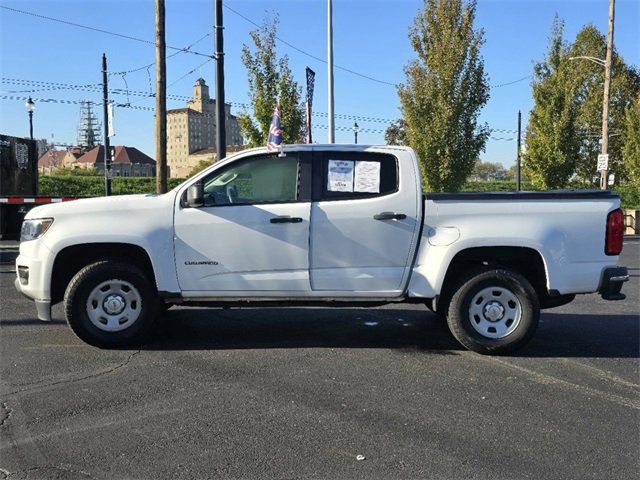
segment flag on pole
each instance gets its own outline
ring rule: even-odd
[[[115,136],[114,124],[113,124],[115,109],[115,105],[113,101],[110,101],[107,105],[107,124],[108,128],[107,137],[111,137]]]
[[[312,143],[311,119],[312,109],[313,96],[314,90],[315,72],[308,67],[306,67],[306,79],[307,83],[306,100],[306,143]]]
[[[278,147],[282,142],[281,115],[279,104],[276,104],[271,124],[269,130],[267,141],[267,151],[276,151]]]

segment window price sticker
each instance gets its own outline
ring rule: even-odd
[[[354,161],[344,160],[328,160],[328,169],[327,190],[335,192],[353,192],[354,168]]]
[[[381,165],[379,162],[361,161],[357,161],[355,165],[355,169],[354,192],[374,193],[380,193],[380,169]]]

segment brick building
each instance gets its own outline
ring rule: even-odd
[[[216,142],[216,126],[215,117],[216,101],[210,98],[208,87],[203,79],[199,77],[193,88],[193,97],[184,108],[169,110],[167,114],[167,162],[171,177],[186,177],[190,171],[199,161],[196,152],[202,151],[209,155]],[[225,104],[226,132],[226,145],[240,145],[244,143],[236,117],[231,114],[231,108],[230,104]]]

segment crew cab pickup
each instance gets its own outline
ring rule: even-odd
[[[419,161],[411,148],[391,146],[331,145],[288,145],[273,153],[263,148],[243,151],[216,163],[166,194],[117,196],[39,206],[31,210],[23,223],[19,257],[16,261],[16,288],[35,302],[39,319],[51,320],[51,305],[63,301],[67,322],[78,337],[92,345],[107,347],[138,342],[171,304],[223,306],[370,306],[396,302],[422,303],[448,322],[451,332],[463,346],[480,353],[503,353],[522,347],[535,333],[540,310],[571,302],[576,294],[598,292],[606,300],[622,300],[621,286],[628,278],[627,269],[617,265],[622,246],[623,220],[619,197],[608,191],[503,192],[489,193],[422,193]]]

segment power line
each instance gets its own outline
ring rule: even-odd
[[[183,75],[178,78],[168,85],[167,84],[167,88],[172,86],[174,85],[186,77],[195,72],[195,71],[203,66],[214,59],[210,59],[212,58],[206,60]]]
[[[527,75],[527,76],[520,78],[516,80],[500,84],[492,85],[491,84],[491,88],[498,88],[510,85],[521,82],[528,79],[532,78],[532,75]]]
[[[201,37],[190,44],[175,52],[171,54],[166,57],[168,59],[173,57],[181,53],[185,53],[189,51],[195,45],[211,35],[213,32],[208,32]],[[148,64],[135,68],[126,71],[116,72],[109,72],[109,75],[124,75],[128,74],[135,73],[142,70],[147,69],[155,65],[155,61]],[[208,61],[212,60],[214,58],[210,58]]]
[[[355,71],[345,67],[339,66],[334,64],[334,68],[342,70],[352,74],[378,83],[396,87],[398,86],[398,84],[378,79]],[[298,52],[320,62],[327,64],[326,60],[310,53],[283,39],[276,35],[275,38],[282,43],[288,46]],[[262,26],[243,14],[234,9],[226,4],[223,6],[230,11],[260,29]],[[527,79],[532,78],[532,75],[528,75],[513,81],[495,85],[491,85],[492,88],[498,88],[518,83]]]
[[[148,40],[90,26],[14,8],[2,5],[0,5],[0,8],[13,12],[35,17],[40,19],[47,20],[93,31],[155,46],[155,42]],[[208,33],[190,45],[182,48],[167,45],[166,48],[176,52],[166,58],[169,58],[182,52],[215,59],[215,55],[207,54],[191,50],[191,47],[211,34],[209,31]],[[335,68],[352,74],[371,81],[386,85],[396,87],[398,84],[381,80],[359,72],[338,65],[334,65]],[[318,61],[327,64],[326,60],[308,52],[277,36],[277,40],[302,54]],[[241,18],[255,26],[260,28],[260,25],[246,16],[225,4],[224,7]],[[514,84],[532,78],[532,75],[528,75],[519,79],[501,84],[492,85],[491,88],[498,88]],[[146,69],[155,64],[155,62],[123,72],[114,72],[111,74],[121,74],[132,73]]]
[[[382,84],[396,87],[397,84],[378,79],[352,70],[345,67],[339,66],[334,64],[334,68],[339,69],[368,80]],[[277,36],[275,38],[279,41],[300,53],[318,61],[327,64],[326,60],[310,53]],[[224,5],[225,8],[255,26],[261,29],[261,25],[239,12],[225,4]]]
[[[76,105],[80,105],[86,101],[78,100],[71,100],[47,98],[31,98],[35,102],[63,104]],[[117,106],[136,110],[149,111],[155,111],[155,107],[129,105],[125,104],[121,104]],[[0,95],[0,99],[7,100],[26,101],[29,97],[10,95]],[[371,133],[383,133],[386,131],[382,129],[376,129],[360,128],[360,132]],[[340,126],[335,128],[344,131],[351,131],[353,127],[347,126]],[[100,107],[103,102],[93,102],[93,105]],[[327,128],[327,125],[314,125],[314,127],[321,128]],[[204,116],[215,116],[212,114],[201,114]]]
[[[336,114],[335,117],[342,120],[357,120],[362,122],[383,123],[391,122],[391,120],[378,117],[371,117],[347,114]],[[71,100],[47,98],[33,98],[34,101],[46,103],[75,104],[81,104],[84,100]],[[125,91],[118,89],[110,89],[109,92],[115,95],[124,95],[128,94],[145,97],[142,100],[149,97],[149,93],[135,90]],[[135,105],[138,102],[116,104],[120,107],[143,111],[155,111],[155,107]],[[67,89],[81,90],[83,86],[71,84],[62,84],[55,82],[44,82],[29,80],[22,80],[23,82],[40,83],[50,83],[58,85],[64,85]],[[360,132],[365,133],[385,133],[387,129],[364,128],[360,127]],[[11,95],[0,95],[0,99],[25,101],[29,97],[22,97]],[[175,100],[179,100],[190,101],[190,97],[175,95],[171,94],[166,97]],[[245,103],[231,101],[227,103],[233,106],[243,108],[248,108],[251,106]],[[512,129],[491,128],[491,132],[514,133],[517,131]],[[516,138],[508,137],[498,137],[490,136],[490,139],[498,141],[514,141]],[[340,131],[352,131],[352,126],[341,126],[335,128]],[[314,116],[326,118],[327,112],[313,112]],[[94,89],[87,89],[86,91],[98,93],[97,87],[91,87]],[[327,128],[326,125],[314,125],[314,127],[321,128]],[[102,106],[101,100],[93,103],[97,106]],[[19,79],[8,79],[2,76],[2,81]],[[209,114],[202,114],[206,116]]]
[[[35,13],[17,9],[2,5],[0,5],[0,8],[10,11],[42,19],[60,23],[97,32],[122,38],[147,44],[155,46],[155,42],[148,40],[98,28],[65,20],[47,16]],[[168,49],[179,51],[182,51],[196,55],[213,58],[215,56],[182,48],[169,46],[167,44]]]
[[[102,85],[98,84],[87,86],[65,83],[33,80],[5,77],[1,77],[1,82],[10,84],[43,87],[38,89],[30,90],[31,92],[47,90],[51,86],[61,89],[76,90],[80,90],[95,93],[101,93]],[[339,119],[388,124],[394,121],[388,118],[356,115],[344,114],[336,114],[335,117]],[[116,95],[129,95],[147,98],[153,98],[154,94],[151,92],[146,92],[137,90],[119,89],[110,88],[109,93]],[[190,101],[191,97],[173,94],[168,94],[166,98],[177,101]],[[238,102],[226,102],[233,106],[243,108],[250,108],[250,104]],[[318,111],[313,113],[314,116],[327,118],[328,113]],[[198,69],[202,64],[189,71],[187,75]],[[172,82],[171,86],[186,76],[186,75]]]
[[[50,98],[32,98],[35,102],[65,104],[76,105],[80,105],[85,101],[79,100],[51,99]],[[117,106],[134,110],[149,111],[155,111],[154,107],[142,106],[137,106],[130,104],[120,104]],[[360,127],[359,132],[364,133],[379,134],[383,134],[387,131],[385,129],[365,128]],[[0,95],[0,99],[7,100],[25,101],[28,97],[9,95]],[[353,132],[353,126],[336,126],[335,129],[342,132]],[[507,137],[496,137],[490,136],[489,139],[496,141],[515,141],[515,138]],[[323,124],[314,124],[312,127],[322,129],[327,129],[329,125]],[[98,102],[93,102],[94,105],[99,107],[103,104]],[[361,117],[347,115],[343,115],[343,117],[350,117],[359,118]],[[493,129],[496,131],[508,131],[508,129]],[[202,114],[205,116],[214,116],[211,114]],[[236,102],[230,102],[233,104],[239,104]]]

